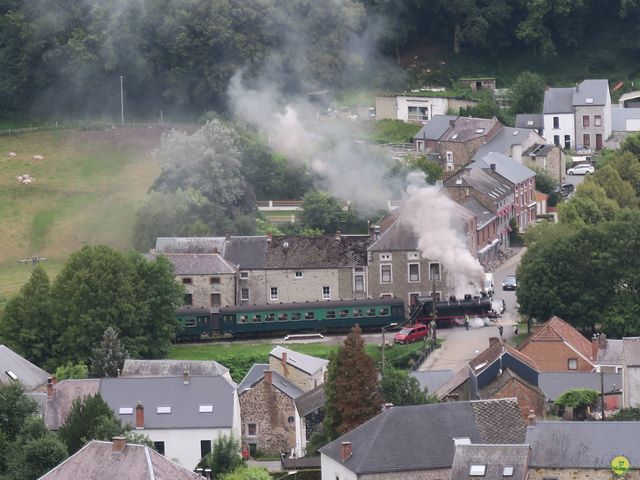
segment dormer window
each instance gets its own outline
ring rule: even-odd
[[[486,465],[471,465],[469,472],[470,477],[471,476],[485,476],[486,469]]]
[[[485,129],[483,128],[479,128],[475,130],[476,135],[477,134],[480,134],[484,133]]]
[[[392,254],[390,253],[381,253],[379,257],[379,258],[381,262],[386,261],[391,261],[392,259]]]
[[[588,97],[585,99],[585,103],[589,104],[593,104],[594,103],[594,99],[592,97]]]
[[[533,126],[534,122],[532,120],[528,120],[527,123],[528,126]]]
[[[18,380],[18,376],[12,371],[10,370],[5,372],[12,380],[16,381]]]
[[[213,405],[209,405],[199,405],[199,413],[213,413]]]
[[[514,467],[512,466],[505,466],[503,469],[503,477],[512,477],[514,474]]]

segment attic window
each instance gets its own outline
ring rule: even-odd
[[[458,185],[462,185],[462,183],[463,183],[461,178],[457,178],[459,179],[456,179],[455,184]]]
[[[589,97],[585,99],[585,103],[590,104],[592,104],[594,101],[595,100],[591,97]]]
[[[241,271],[240,274],[240,278],[243,279],[248,279],[249,277],[249,272],[247,271]]]
[[[484,133],[485,129],[483,128],[479,128],[475,130],[476,135],[477,134],[480,134]]]
[[[210,405],[199,405],[199,413],[213,413],[213,405],[209,404]]]
[[[471,445],[471,442],[469,437],[463,437],[459,438],[454,438],[454,445],[458,446],[459,445]]]
[[[470,476],[484,476],[486,471],[486,465],[471,465],[469,473]]]
[[[512,134],[514,136],[518,135],[519,134],[519,130],[515,130]]]
[[[157,414],[170,414],[171,412],[171,406],[161,406],[157,407]]]
[[[13,372],[9,370],[5,372],[11,379],[15,381],[18,380],[18,376]]]
[[[528,120],[527,123],[528,126],[533,126],[534,122],[532,120]]]
[[[503,477],[509,477],[513,476],[514,472],[514,467],[512,466],[505,466],[503,469]]]
[[[120,407],[118,413],[120,415],[132,415],[134,409],[131,407]]]

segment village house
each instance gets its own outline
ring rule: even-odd
[[[450,111],[458,112],[460,108],[476,105],[477,101],[449,95],[444,92],[412,92],[409,94],[378,94],[375,99],[376,115],[377,120],[389,119],[415,123],[423,123],[438,115],[445,115]]]
[[[221,376],[232,382],[229,369],[217,362],[212,360],[181,360],[161,359],[157,360],[137,359],[126,359],[121,373],[119,377],[161,377],[180,376],[187,372],[192,376]]]
[[[390,407],[372,419],[321,448],[321,462],[322,480],[382,480],[402,478],[409,479],[450,480],[457,444],[523,444],[525,434],[525,425],[516,402],[513,398],[500,400],[444,403],[415,406]]]
[[[48,382],[44,393],[33,393],[32,397],[38,405],[45,424],[49,430],[56,431],[63,425],[72,406],[74,401],[97,394],[100,386],[100,379],[67,379],[57,382],[55,377],[51,377]]]
[[[277,345],[269,354],[269,369],[279,374],[297,386],[302,392],[307,392],[322,384],[328,367],[328,360],[300,353]]]
[[[92,440],[83,447],[76,453],[42,476],[40,480],[102,480],[106,478],[129,479],[180,480],[202,480],[204,477],[176,463],[145,445],[128,444],[125,437],[114,437],[111,442]]]
[[[474,480],[479,477],[489,480],[502,480],[506,478],[513,480],[527,480],[529,473],[529,464],[531,453],[530,445],[506,445],[468,444],[464,442],[457,442],[450,478],[452,480]]]
[[[473,197],[469,196],[470,197],[458,198],[457,202],[475,217],[476,230],[475,235],[477,248],[476,251],[476,257],[482,266],[486,269],[490,270],[490,264],[497,259],[500,245],[500,239],[498,234],[500,221],[498,216]]]
[[[583,371],[590,372],[595,369],[595,360],[597,356],[597,348],[573,327],[559,318],[554,316],[540,327],[520,348],[520,352],[533,360],[541,372]]]
[[[490,174],[497,174],[507,181],[514,192],[514,216],[520,231],[524,231],[531,225],[535,223],[536,215],[535,182],[535,172],[513,159],[500,153],[492,152],[485,155],[471,163],[468,168],[480,168],[486,171]]]
[[[605,411],[614,411],[622,407],[622,375],[619,373],[603,373],[602,375],[596,372],[541,372],[538,376],[538,383],[545,396],[550,408],[553,408],[553,403],[565,392],[572,389],[587,389],[599,392],[604,392],[605,400]]]
[[[623,344],[625,342],[621,339],[608,339],[604,333],[599,333],[592,340],[593,349],[597,350],[597,355],[595,361],[595,368],[597,372],[614,373],[622,373],[623,357]]]
[[[539,135],[544,137],[544,119],[543,114],[517,114],[515,121],[515,128],[521,128],[532,129]]]
[[[27,392],[33,391],[45,385],[51,374],[49,374],[37,366],[16,353],[5,345],[0,345],[0,385],[5,385],[15,382],[19,382]]]

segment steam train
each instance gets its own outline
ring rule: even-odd
[[[310,332],[317,332],[321,333],[347,331],[357,324],[364,330],[378,329],[391,323],[402,324],[406,319],[403,299],[394,298],[373,299],[304,302],[283,304],[245,305],[221,308],[219,313],[211,313],[207,308],[183,307],[176,312],[179,326],[176,336],[176,341],[194,340],[202,338],[255,336]]]
[[[459,300],[454,296],[449,297],[449,300],[435,301],[436,319],[437,328],[449,327],[463,324],[465,316],[474,317],[494,317],[495,313],[492,307],[491,298],[485,294],[481,296],[473,296],[467,293],[463,299]],[[433,317],[433,308],[434,306],[432,297],[420,297],[417,303],[412,310],[411,319],[413,323],[422,323],[429,324]]]

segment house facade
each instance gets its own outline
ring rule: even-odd
[[[457,111],[461,108],[475,105],[478,101],[449,96],[438,96],[437,93],[419,95],[416,91],[414,95],[401,95],[391,94],[387,96],[383,95],[376,96],[375,104],[376,110],[376,118],[379,120],[385,119],[400,120],[413,123],[423,123],[428,121],[438,115],[446,115],[448,111]]]
[[[640,407],[640,337],[628,337],[623,339],[623,347],[622,356],[623,360],[622,369],[623,391],[623,408]]]
[[[328,360],[306,355],[277,345],[269,354],[269,369],[277,373],[288,380],[296,386],[303,392],[307,392],[323,384],[325,375],[328,367]]]

